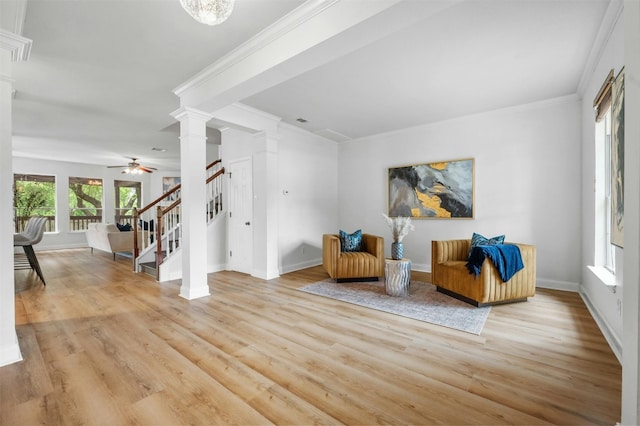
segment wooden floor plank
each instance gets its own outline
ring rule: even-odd
[[[129,259],[78,249],[37,253],[48,286],[28,271],[16,271],[16,321],[24,361],[0,368],[0,424],[17,425],[46,424],[172,425],[179,424],[614,424],[620,420],[621,367],[578,294],[541,289],[527,302],[493,307],[483,331],[479,336],[302,292],[300,286],[328,278],[322,267],[313,267],[268,281],[229,271],[209,275],[210,296],[191,301],[179,297],[179,281],[160,284],[147,275],[133,273]],[[431,275],[414,271],[413,280],[428,282]]]

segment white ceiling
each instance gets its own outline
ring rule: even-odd
[[[171,92],[174,88],[299,5],[304,0],[237,0],[232,17],[221,25],[212,27],[197,23],[181,7],[178,0],[28,0],[23,36],[34,40],[29,61],[13,63],[16,94],[13,105],[14,123],[14,154],[20,156],[51,158],[105,165],[127,164],[127,157],[138,157],[142,164],[165,169],[179,169],[178,126],[169,114],[179,107],[179,99]],[[166,153],[151,151],[152,147],[169,149]]]
[[[465,0],[343,57],[240,101],[278,116],[285,121],[341,141],[490,110],[569,95],[576,93],[610,0]],[[23,36],[34,39],[30,61],[14,64],[16,96],[14,103],[14,155],[57,159],[106,165],[126,163],[126,157],[138,157],[143,164],[165,169],[179,169],[177,127],[169,114],[178,107],[178,99],[171,90],[303,2],[299,0],[238,0],[230,20],[214,28],[195,23],[181,8],[177,0],[71,1],[29,0]],[[167,153],[152,152],[151,147],[168,148]],[[309,121],[303,125],[294,120],[301,116]],[[425,3],[434,0],[405,0]]]
[[[609,1],[465,1],[345,57],[243,101],[251,106],[268,111],[293,123],[298,116],[309,120],[306,126],[309,130],[329,129],[352,139],[407,127],[450,119],[455,117],[548,99],[576,93],[592,45]]]

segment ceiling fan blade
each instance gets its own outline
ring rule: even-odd
[[[143,166],[136,162],[137,158],[132,158],[133,161],[126,165],[116,166],[107,166],[107,168],[123,168],[125,169],[121,172],[125,174],[127,173],[131,173],[135,174],[141,172],[139,171],[150,173],[157,170],[156,168],[152,167],[147,167]]]

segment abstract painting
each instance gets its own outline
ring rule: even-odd
[[[474,212],[474,159],[457,160],[413,165],[388,169],[388,210],[391,217],[403,216],[415,218],[451,218],[472,219]]]
[[[163,177],[163,193],[165,193],[175,186],[181,183],[181,177]],[[177,200],[180,196],[180,191],[176,191],[168,196],[165,201],[170,202]]]
[[[611,153],[611,222],[611,243],[619,247],[623,247],[624,241],[624,67],[618,75],[612,85],[612,115],[611,132],[612,136]]]

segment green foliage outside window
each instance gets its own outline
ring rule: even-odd
[[[141,182],[133,181],[124,181],[114,180],[115,192],[115,204],[116,208],[115,215],[115,222],[122,224],[128,223],[132,224],[134,208],[140,208],[142,186]]]
[[[133,215],[133,208],[138,206],[138,197],[137,192],[135,188],[131,188],[119,187],[119,207],[121,215]]]
[[[69,212],[70,216],[69,229],[75,231],[84,230],[88,228],[88,223],[97,222],[102,222],[102,209],[103,187],[101,179],[97,179],[74,177],[69,177]]]
[[[55,176],[33,175],[15,175],[14,177],[14,201],[16,232],[22,232],[27,219],[32,216],[44,216],[51,217],[52,225],[48,225],[47,230],[55,229],[56,199]]]
[[[102,180],[98,179],[92,179],[69,177],[69,198],[70,214],[73,216],[101,216],[102,212],[102,195],[103,193]]]

